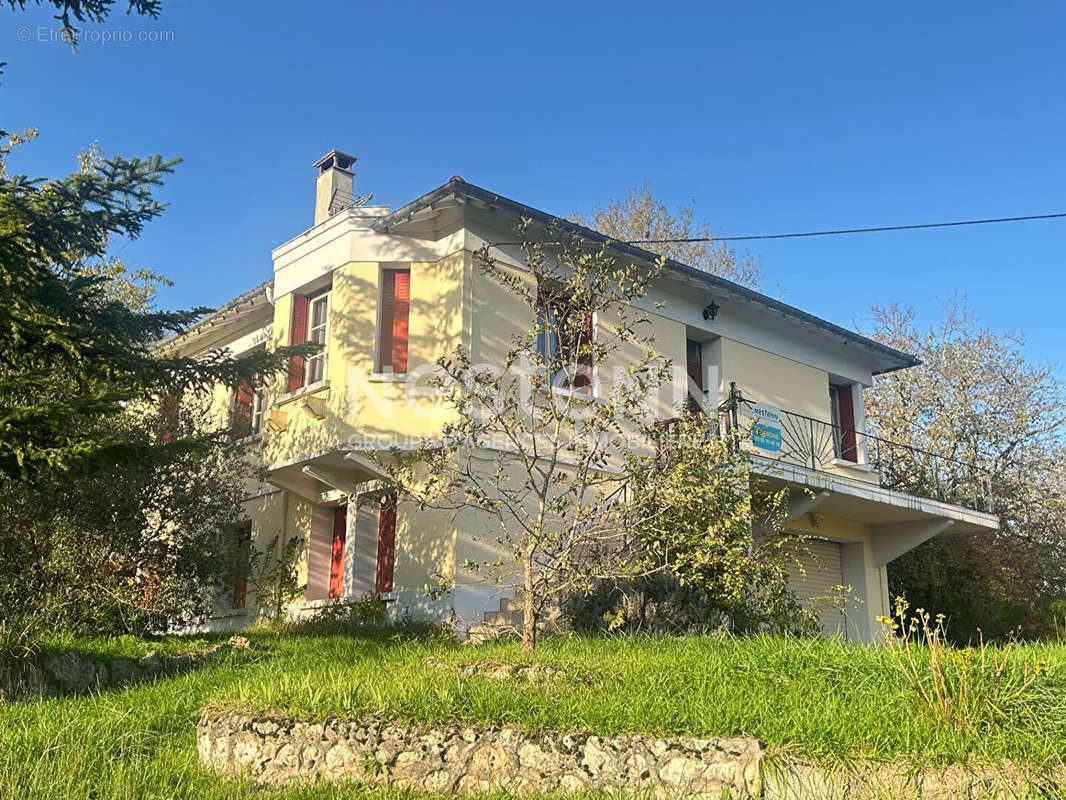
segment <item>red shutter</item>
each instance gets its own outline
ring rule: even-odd
[[[688,375],[697,386],[701,392],[706,390],[703,384],[704,378],[704,373],[702,361],[702,345],[698,342],[691,340],[686,340],[687,368]]]
[[[577,340],[577,368],[572,385],[573,389],[582,389],[583,393],[590,394],[592,383],[593,355],[589,349],[591,345],[593,336],[593,317],[589,315],[585,317],[583,329]]]
[[[378,594],[392,591],[395,552],[396,499],[390,497],[383,500],[380,508],[377,563],[375,590]]]
[[[410,270],[385,270],[383,274],[381,326],[381,345],[380,356],[382,372],[390,367],[393,373],[401,374],[407,372],[410,295]]]
[[[341,597],[343,593],[343,582],[347,520],[347,506],[340,506],[335,509],[332,541],[328,597],[333,598]]]
[[[250,550],[251,524],[249,523],[237,532],[236,541],[233,605],[233,609],[243,609],[246,605],[247,579],[250,561]]]
[[[252,432],[253,398],[253,390],[245,380],[241,380],[234,396],[234,427],[238,436],[247,436]]]
[[[180,409],[180,394],[169,393],[163,396],[161,404],[161,418],[163,429],[162,442],[168,442],[172,440],[177,431]]]
[[[840,434],[840,456],[843,461],[858,462],[853,397],[853,387],[849,385],[836,386],[839,409],[839,416],[841,429]]]
[[[292,312],[289,341],[290,345],[302,344],[306,342],[308,333],[309,298],[301,295],[293,295],[292,304]],[[287,386],[287,391],[291,392],[302,388],[304,384],[305,360],[303,356],[295,356],[290,360]]]

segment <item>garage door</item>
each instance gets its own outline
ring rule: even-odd
[[[845,635],[843,606],[841,548],[840,543],[814,538],[798,538],[786,546],[789,557],[788,566],[790,587],[802,606],[818,612],[819,627],[825,635]]]

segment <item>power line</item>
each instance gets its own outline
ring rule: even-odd
[[[702,237],[671,239],[657,239],[627,240],[626,244],[695,243],[717,241],[744,241],[836,235],[923,229],[1040,220],[1066,218],[1066,212],[1058,213],[944,222],[829,230],[789,233],[734,236]]]
[[[638,245],[670,244],[767,240],[853,234],[953,227],[1066,218],[1066,212],[1057,213],[943,222],[842,229],[770,234],[736,235],[701,237],[619,240],[613,240],[619,244]],[[523,242],[495,242],[488,246],[521,245]]]

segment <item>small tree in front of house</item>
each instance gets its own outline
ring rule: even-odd
[[[490,581],[517,586],[521,600],[523,649],[532,649],[547,611],[554,605],[613,586],[634,585],[652,578],[671,581],[730,620],[733,630],[801,630],[809,621],[788,587],[782,526],[788,493],[764,488],[750,472],[748,460],[734,443],[717,438],[717,421],[690,411],[673,421],[664,439],[660,391],[684,384],[684,374],[657,350],[645,306],[649,289],[662,273],[664,263],[634,264],[609,249],[551,227],[534,236],[528,222],[521,227],[522,263],[506,262],[484,250],[475,255],[479,270],[518,301],[512,313],[524,315],[505,342],[503,363],[476,363],[463,345],[437,361],[436,381],[450,415],[440,437],[409,451],[393,450],[386,466],[401,491],[422,505],[455,510],[459,517],[473,509],[486,555],[457,565]],[[669,397],[670,414],[679,413],[683,399]]]
[[[647,422],[647,399],[668,375],[669,363],[652,349],[646,314],[633,307],[663,267],[633,264],[600,247],[557,230],[547,230],[539,238],[550,243],[524,243],[524,266],[507,264],[484,250],[475,256],[481,273],[507,288],[527,318],[508,339],[503,363],[477,364],[463,346],[438,360],[438,381],[453,417],[443,427],[442,438],[396,458],[393,474],[407,493],[427,505],[474,509],[493,523],[482,539],[495,555],[459,565],[492,581],[520,586],[523,648],[532,648],[546,608],[562,597],[628,571],[623,507],[628,478],[623,468]]]

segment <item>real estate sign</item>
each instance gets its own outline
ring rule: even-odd
[[[754,446],[771,451],[780,451],[782,441],[779,409],[763,403],[759,403],[754,406],[752,433]]]

